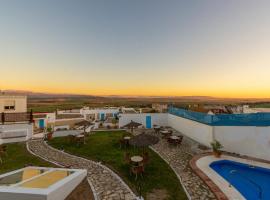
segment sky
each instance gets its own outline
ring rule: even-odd
[[[37,92],[84,94],[99,95],[134,95],[157,96],[197,96],[270,98],[270,1],[256,0],[182,0],[112,0],[45,0],[0,0],[0,89],[25,90]]]

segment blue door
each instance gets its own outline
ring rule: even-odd
[[[39,122],[39,128],[44,128],[44,119],[40,119]]]
[[[104,113],[100,113],[100,120],[104,121],[105,119],[105,114]]]
[[[146,116],[146,128],[152,128],[151,116]]]

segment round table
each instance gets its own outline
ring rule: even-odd
[[[163,130],[159,132],[163,133],[161,134],[166,134],[170,132],[167,130]]]
[[[130,140],[132,138],[130,136],[126,136],[125,138],[124,136],[124,140]]]
[[[172,135],[174,136],[170,136],[170,139],[177,140],[181,138],[178,136]]]
[[[132,161],[136,163],[140,163],[139,162],[143,161],[143,157],[139,156],[132,156],[131,158],[131,162]]]

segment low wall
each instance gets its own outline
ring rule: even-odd
[[[0,125],[0,144],[7,143],[20,142],[25,141],[31,138],[32,138],[33,132],[33,124],[26,123],[24,124],[10,124]]]
[[[180,117],[176,116],[177,115],[168,114],[168,125],[175,129],[176,130],[187,136],[204,145],[209,147],[211,142],[212,142],[213,138],[212,131],[213,133],[213,127],[208,125],[207,125],[194,121]]]
[[[119,117],[119,127],[122,127],[127,124],[131,122],[132,119],[134,122],[141,123],[145,128],[146,126],[146,116],[151,116],[152,127],[154,125],[164,126],[168,126],[168,114],[166,113],[140,113],[136,114],[120,114]]]
[[[242,126],[215,126],[214,129],[214,136],[216,140],[220,141],[223,146],[225,151],[236,153],[243,155],[246,155],[252,157],[259,158],[267,160],[270,160],[270,127]]]
[[[143,114],[120,114],[119,126],[121,127],[128,123],[132,120],[141,123],[144,127],[146,124],[146,116],[151,115],[152,120],[152,124],[156,124],[162,126],[169,126],[200,143],[206,146],[210,147],[210,143],[215,139],[219,141],[224,147],[224,150],[230,152],[248,156],[262,159],[270,161],[270,126],[228,126],[212,126],[201,123],[188,119],[171,114],[161,113],[148,114],[143,113]]]

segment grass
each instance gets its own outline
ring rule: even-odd
[[[3,163],[1,164],[0,165],[0,174],[19,169],[31,164],[32,165],[36,166],[49,167],[53,167],[54,165],[43,160],[33,155],[28,152],[26,147],[26,143],[13,143],[11,144],[6,144],[7,146],[7,156],[2,156]]]
[[[147,149],[149,153],[150,157],[150,163],[146,165],[145,172],[143,178],[138,178],[136,182],[134,176],[131,176],[129,172],[129,166],[123,162],[124,154],[125,150],[119,148],[119,140],[123,135],[128,133],[122,131],[108,131],[104,132],[97,132],[96,134],[89,136],[86,140],[86,144],[79,147],[75,145],[70,145],[67,138],[63,137],[55,138],[48,143],[56,148],[63,149],[69,153],[97,161],[100,161],[107,166],[113,170],[122,177],[127,184],[134,190],[132,191],[138,192],[138,183],[141,183],[143,196],[146,197],[148,193],[153,192],[157,190],[161,190],[168,194],[168,199],[173,200],[187,199],[186,195],[176,175],[165,161],[159,157],[156,153],[149,149]],[[133,155],[137,154],[142,150],[130,148],[125,151],[129,151]]]

